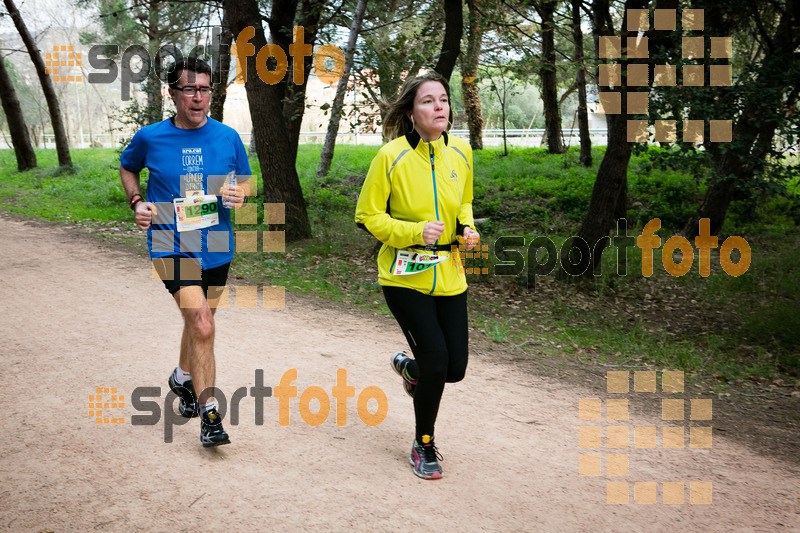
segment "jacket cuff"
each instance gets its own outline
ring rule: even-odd
[[[424,240],[423,235],[424,228],[428,221],[422,221],[417,223],[414,230],[413,240],[414,244],[422,245],[426,244]]]

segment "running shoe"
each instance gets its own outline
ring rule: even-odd
[[[411,360],[406,354],[405,352],[397,352],[391,356],[390,363],[395,372],[403,378],[403,385],[407,394],[413,398],[417,383],[417,380],[411,378],[407,371],[407,365]]]
[[[224,430],[222,426],[221,418],[216,409],[211,409],[202,414],[201,419],[201,434],[200,439],[203,447],[213,447],[230,443],[229,436]]]
[[[441,467],[437,461],[443,459],[437,448],[427,434],[422,437],[424,443],[426,439],[430,441],[425,444],[420,444],[415,439],[411,452],[409,460],[413,468],[414,474],[423,479],[431,480],[434,479],[439,479],[443,476]]]
[[[193,386],[192,381],[188,380],[182,384],[178,384],[175,380],[174,372],[170,374],[168,381],[170,388],[179,398],[179,412],[181,416],[188,418],[198,417],[199,413],[199,404]]]

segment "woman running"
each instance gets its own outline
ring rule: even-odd
[[[469,143],[446,134],[452,122],[449,84],[443,76],[433,72],[406,80],[398,99],[390,104],[383,126],[388,143],[381,148],[371,164],[357,204],[355,220],[383,243],[378,256],[379,280],[387,305],[403,331],[414,357],[398,352],[391,357],[392,368],[403,377],[405,390],[413,397],[416,423],[416,432],[410,458],[415,474],[424,479],[441,479],[440,456],[434,443],[434,427],[445,382],[457,382],[464,378],[468,358],[467,284],[459,254],[455,249],[461,236],[470,251],[479,240],[472,214],[473,185],[472,152]]]

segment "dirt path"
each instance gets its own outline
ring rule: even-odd
[[[406,460],[414,430],[411,403],[388,364],[388,355],[405,343],[392,321],[288,296],[285,310],[221,309],[217,316],[218,385],[225,391],[254,386],[255,369],[263,369],[265,385],[275,387],[285,371],[296,367],[298,393],[315,384],[330,393],[341,367],[358,395],[367,386],[379,386],[388,396],[388,415],[380,425],[370,428],[359,419],[355,398],[348,401],[347,426],[337,427],[335,399],[327,422],[312,428],[299,417],[298,398],[290,400],[291,425],[278,426],[278,398],[264,399],[264,425],[254,424],[254,398],[241,400],[239,425],[226,424],[233,444],[215,449],[201,448],[197,420],[175,429],[173,443],[164,443],[164,421],[154,426],[132,425],[130,395],[137,386],[161,387],[161,405],[166,395],[165,379],[176,363],[181,326],[177,308],[159,282],[151,280],[149,261],[70,234],[61,227],[31,224],[3,217],[0,221],[0,332],[2,339],[4,438],[0,460],[0,529],[19,531],[126,531],[243,530],[406,531],[420,527],[430,531],[527,531],[800,530],[800,474],[786,465],[758,455],[714,432],[712,449],[626,449],[630,457],[628,477],[579,477],[579,454],[608,452],[578,448],[578,426],[593,424],[578,419],[578,399],[597,395],[474,356],[465,382],[447,386],[436,430],[446,478],[429,483],[414,477]],[[125,420],[123,425],[97,425],[86,409],[96,387],[115,387],[126,396],[126,408],[106,411]],[[634,505],[633,482],[659,481],[657,505]],[[617,506],[605,503],[607,481],[628,482],[631,503]],[[662,504],[662,481],[686,482],[684,505]],[[690,482],[712,482],[713,504],[689,505]],[[630,395],[631,444],[634,426],[661,426],[662,422],[637,413],[635,395]]]

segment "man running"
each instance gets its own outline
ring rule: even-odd
[[[233,254],[233,236],[230,212],[224,205],[238,208],[246,201],[251,171],[244,146],[235,130],[208,117],[211,88],[211,68],[206,62],[195,58],[181,58],[168,75],[169,93],[175,104],[176,114],[171,118],[145,127],[137,132],[121,156],[120,176],[138,227],[147,230],[147,243],[154,268],[179,307],[184,319],[184,327],[180,347],[179,365],[169,377],[169,386],[180,398],[179,411],[184,418],[201,417],[201,443],[205,448],[230,443],[213,396],[215,381],[214,316],[219,299],[223,292]],[[140,192],[140,173],[146,167],[149,171],[146,202]],[[235,187],[223,187],[228,172],[234,172],[238,183]]]

